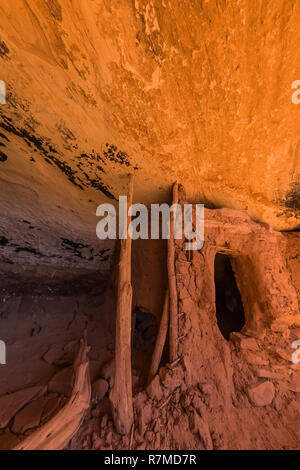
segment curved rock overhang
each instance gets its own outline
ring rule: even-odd
[[[43,250],[44,234],[49,252],[66,243],[88,245],[84,240],[93,238],[86,249],[103,250],[95,236],[96,206],[103,201],[115,202],[119,195],[125,193],[125,173],[135,173],[135,202],[148,203],[168,200],[170,183],[183,181],[190,201],[238,209],[278,230],[293,230],[299,228],[299,107],[292,103],[292,83],[299,78],[299,51],[295,46],[299,40],[300,4],[294,1],[276,1],[227,3],[155,0],[94,2],[79,0],[76,5],[65,0],[50,0],[31,3],[2,0],[0,9],[0,77],[7,85],[7,105],[0,105],[1,179],[1,211],[11,236],[2,232],[14,249],[36,262]]]

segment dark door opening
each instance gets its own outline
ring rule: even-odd
[[[147,381],[149,370],[149,366],[154,348],[158,330],[156,318],[152,313],[137,306],[133,309],[132,322],[132,368],[133,390],[134,394],[147,386]]]
[[[216,301],[216,313],[218,326],[224,338],[229,340],[229,334],[234,331],[237,332],[241,331],[245,323],[245,318],[244,311],[239,290],[238,289],[229,256],[217,253],[215,257],[214,270]]]

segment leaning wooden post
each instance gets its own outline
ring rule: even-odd
[[[168,274],[169,296],[170,325],[169,334],[169,356],[170,362],[176,361],[177,357],[178,323],[178,305],[177,292],[175,270],[175,255],[174,232],[174,228],[175,220],[174,213],[175,212],[171,211],[170,218],[170,236],[168,242],[168,255],[167,264]],[[173,189],[173,199],[172,204],[178,204],[178,184],[174,182]]]
[[[128,234],[128,227],[132,218],[127,215],[127,239],[121,239],[120,255],[117,292],[116,329],[115,352],[115,376],[114,385],[110,394],[110,398],[115,428],[121,435],[129,434],[133,424],[132,384],[131,361],[131,331],[132,309],[131,263],[131,238]],[[133,190],[133,175],[130,175],[130,183],[128,201],[128,208],[132,206]]]
[[[148,377],[148,383],[150,383],[156,374],[159,368],[164,347],[167,335],[169,322],[169,292],[167,288],[164,301],[163,311],[162,315],[158,334],[155,346],[152,357],[151,364]]]

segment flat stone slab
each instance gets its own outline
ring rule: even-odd
[[[47,402],[47,396],[44,396],[36,400],[33,401],[27,405],[20,411],[19,411],[15,417],[12,429],[13,432],[17,434],[22,434],[26,431],[33,428],[37,427],[40,423],[43,410]]]
[[[0,450],[10,450],[19,443],[19,438],[15,435],[10,432],[6,432],[0,436]]]
[[[242,350],[246,350],[259,351],[259,348],[255,339],[255,338],[243,335],[243,334],[237,332],[233,332],[231,333],[230,334],[230,340],[238,347]]]
[[[33,387],[17,391],[17,392],[5,395],[0,398],[0,429],[6,427],[7,425],[14,415],[30,401],[34,398],[41,394],[43,387],[39,386]]]

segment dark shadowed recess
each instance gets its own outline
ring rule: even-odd
[[[5,298],[23,295],[27,295],[38,296],[47,295],[48,297],[60,295],[74,297],[74,295],[87,295],[91,296],[103,294],[107,290],[108,281],[105,273],[99,272],[99,270],[94,270],[71,268],[61,268],[45,266],[31,266],[7,265],[0,263],[0,296]]]
[[[231,264],[229,256],[217,253],[215,259],[214,271],[215,281],[216,303],[216,313],[218,326],[224,338],[229,339],[230,332],[240,332],[245,323],[245,318],[244,311],[239,290],[238,289]]]

